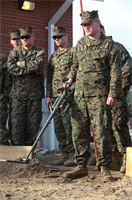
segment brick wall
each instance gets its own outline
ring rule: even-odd
[[[36,1],[35,10],[31,12],[29,11],[25,11],[19,10],[19,1],[17,0],[1,0],[0,3],[0,20],[1,24],[0,29],[0,51],[5,54],[6,52],[7,56],[12,49],[12,45],[10,43],[10,37],[9,32],[13,30],[15,30],[22,26],[32,26],[34,27],[35,39],[35,45],[42,47],[45,51],[48,59],[48,31],[46,28],[48,25],[49,20],[50,20],[57,11],[65,1],[63,0],[58,1],[54,0],[38,0]],[[68,9],[60,19],[55,25],[56,26],[65,26],[67,30],[69,37],[69,42],[72,46],[73,39],[72,41],[72,7],[71,5]],[[45,68],[47,74],[47,68],[48,60],[46,59]]]

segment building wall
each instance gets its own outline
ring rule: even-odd
[[[24,11],[19,9],[19,0],[1,0],[0,3],[0,19],[1,23],[0,30],[0,51],[5,54],[6,52],[7,56],[12,49],[12,45],[10,43],[10,37],[9,32],[13,30],[15,30],[22,26],[33,26],[35,35],[35,45],[42,47],[45,51],[47,56],[46,62],[44,67],[46,72],[46,77],[47,75],[48,54],[48,28],[47,30],[49,20],[50,20],[57,11],[65,1],[66,0],[57,0],[59,1],[53,0],[38,0],[36,1],[35,10],[31,12],[32,11]],[[56,26],[65,26],[67,30],[69,37],[69,42],[72,46],[72,4],[68,9],[63,15],[60,19],[55,25]]]

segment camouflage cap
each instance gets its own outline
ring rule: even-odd
[[[20,39],[20,31],[18,30],[14,30],[10,32],[10,34],[11,40],[17,38],[15,39]]]
[[[82,21],[81,26],[83,24],[92,23],[97,17],[98,19],[98,11],[96,10],[94,10],[90,12],[89,11],[85,11],[80,14]]]
[[[25,26],[19,28],[20,32],[20,37],[23,36],[31,36],[33,33],[33,27]]]
[[[61,27],[57,26],[53,28],[52,27],[53,36],[51,37],[57,36],[64,35],[68,34],[66,32],[66,28],[65,27]]]

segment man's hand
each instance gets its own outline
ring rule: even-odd
[[[116,98],[112,97],[108,97],[106,103],[107,105],[114,106],[116,104],[117,100]]]
[[[71,86],[72,86],[73,82],[72,79],[70,79],[66,82],[68,83],[66,86],[66,90],[69,91]],[[63,84],[64,89],[65,88],[65,84]]]
[[[50,97],[47,97],[46,102],[46,106],[48,109],[49,110],[50,110],[49,105],[50,103],[52,107],[53,103],[52,105],[52,101]]]

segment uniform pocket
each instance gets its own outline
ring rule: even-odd
[[[99,71],[108,69],[109,67],[107,66],[109,66],[107,61],[107,57],[105,52],[101,52],[103,53],[97,52],[99,53],[94,53],[93,57],[92,55],[93,60],[93,64],[95,65],[97,70]]]

